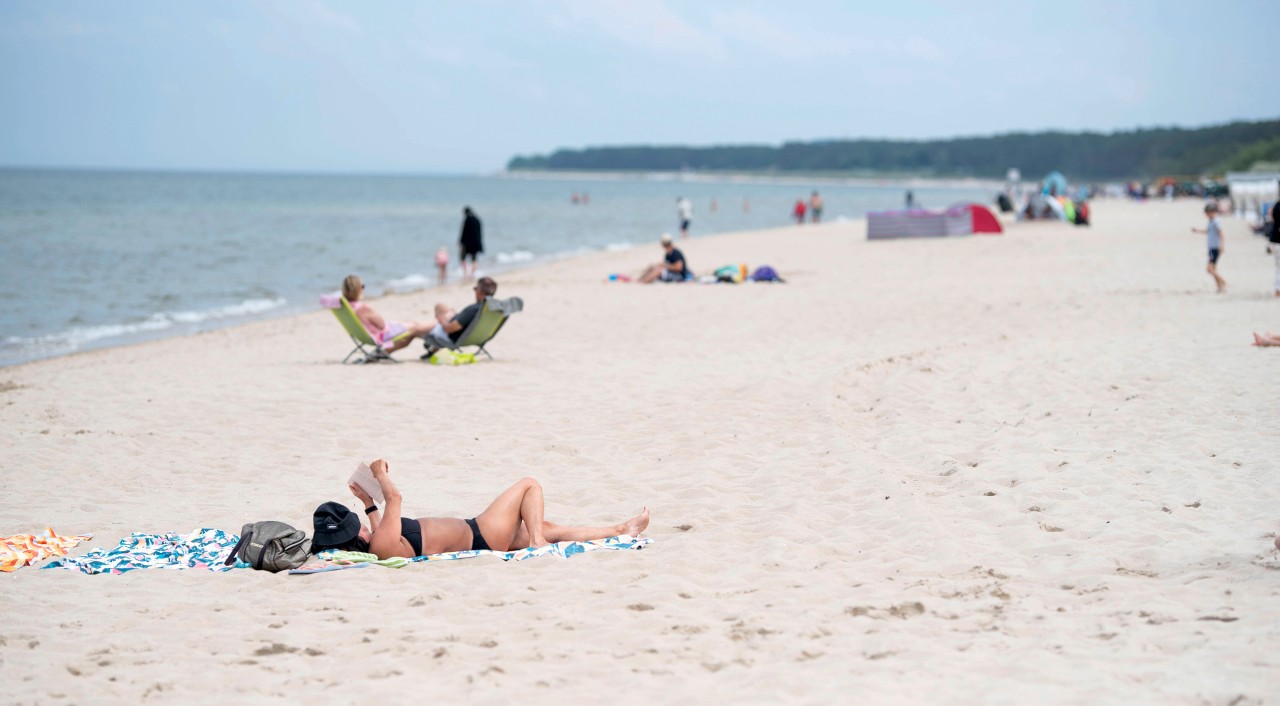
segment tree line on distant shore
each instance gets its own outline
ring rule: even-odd
[[[880,140],[833,140],[786,143],[780,146],[754,145],[696,147],[682,146],[628,146],[557,150],[550,155],[516,156],[506,166],[510,171],[718,171],[760,173],[904,174],[939,177],[969,177],[1003,179],[1011,166],[1032,178],[1057,169],[1076,179],[1125,179],[1170,176],[1195,177],[1248,169],[1256,163],[1280,162],[1280,120],[1235,123],[1194,129],[1156,128],[1113,133],[1067,132],[1015,133],[992,136],[918,141]]]

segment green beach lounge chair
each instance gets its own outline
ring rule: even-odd
[[[481,309],[456,342],[449,347],[456,351],[466,347],[477,347],[476,353],[483,353],[492,361],[492,356],[484,346],[495,337],[511,314],[522,311],[524,302],[518,296],[502,300],[487,296],[481,305]]]
[[[353,342],[356,346],[341,362],[346,363],[359,353],[365,357],[353,361],[357,364],[384,361],[399,362],[386,353],[370,335],[345,297],[323,297],[320,303],[331,310]],[[408,331],[393,339],[394,341],[409,335]]]

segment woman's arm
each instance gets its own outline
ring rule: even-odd
[[[401,555],[403,541],[400,522],[402,499],[400,492],[388,476],[388,463],[382,459],[377,459],[370,464],[370,468],[383,493],[385,504],[382,514],[388,521],[378,523],[370,542],[370,551],[382,559]]]
[[[371,533],[376,531],[380,523],[382,514],[376,507],[376,505],[370,496],[356,484],[349,484],[349,489],[358,500],[362,503],[362,507],[366,509],[370,508],[374,508],[372,512],[365,512],[369,520]]]

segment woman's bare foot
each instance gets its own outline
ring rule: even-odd
[[[1254,341],[1253,346],[1262,346],[1263,344],[1261,336],[1255,332],[1252,334]]]
[[[619,534],[624,534],[637,537],[647,528],[650,518],[648,509],[645,507],[640,514],[621,524]]]

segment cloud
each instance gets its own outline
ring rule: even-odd
[[[932,42],[930,40],[920,37],[911,37],[901,44],[901,53],[913,58],[929,61],[939,61],[946,58],[945,53]]]
[[[552,26],[571,28],[585,25],[605,33],[632,46],[659,52],[702,55],[714,58],[723,58],[727,52],[719,38],[689,23],[660,0],[619,0],[609,3],[592,0],[565,0],[562,5],[562,14],[551,19]]]
[[[802,33],[783,26],[778,20],[747,11],[734,11],[712,15],[712,25],[718,34],[781,59],[798,60],[845,57],[870,50],[870,43],[857,38],[828,35],[806,31]]]
[[[277,13],[307,23],[325,26],[353,34],[360,35],[364,33],[362,25],[352,17],[331,8],[320,0],[306,0],[294,2],[277,2],[272,4]]]
[[[27,38],[42,39],[78,38],[113,33],[114,27],[92,23],[73,18],[49,15],[44,17],[37,21],[26,21],[19,24],[17,34]]]
[[[784,19],[744,10],[731,11],[712,15],[712,25],[717,35],[770,55],[775,58],[792,61],[838,59],[877,54],[894,58],[907,58],[926,61],[938,61],[945,58],[945,53],[929,40],[916,36],[899,39],[870,38],[851,34],[834,34],[810,29],[796,30],[784,25]]]

